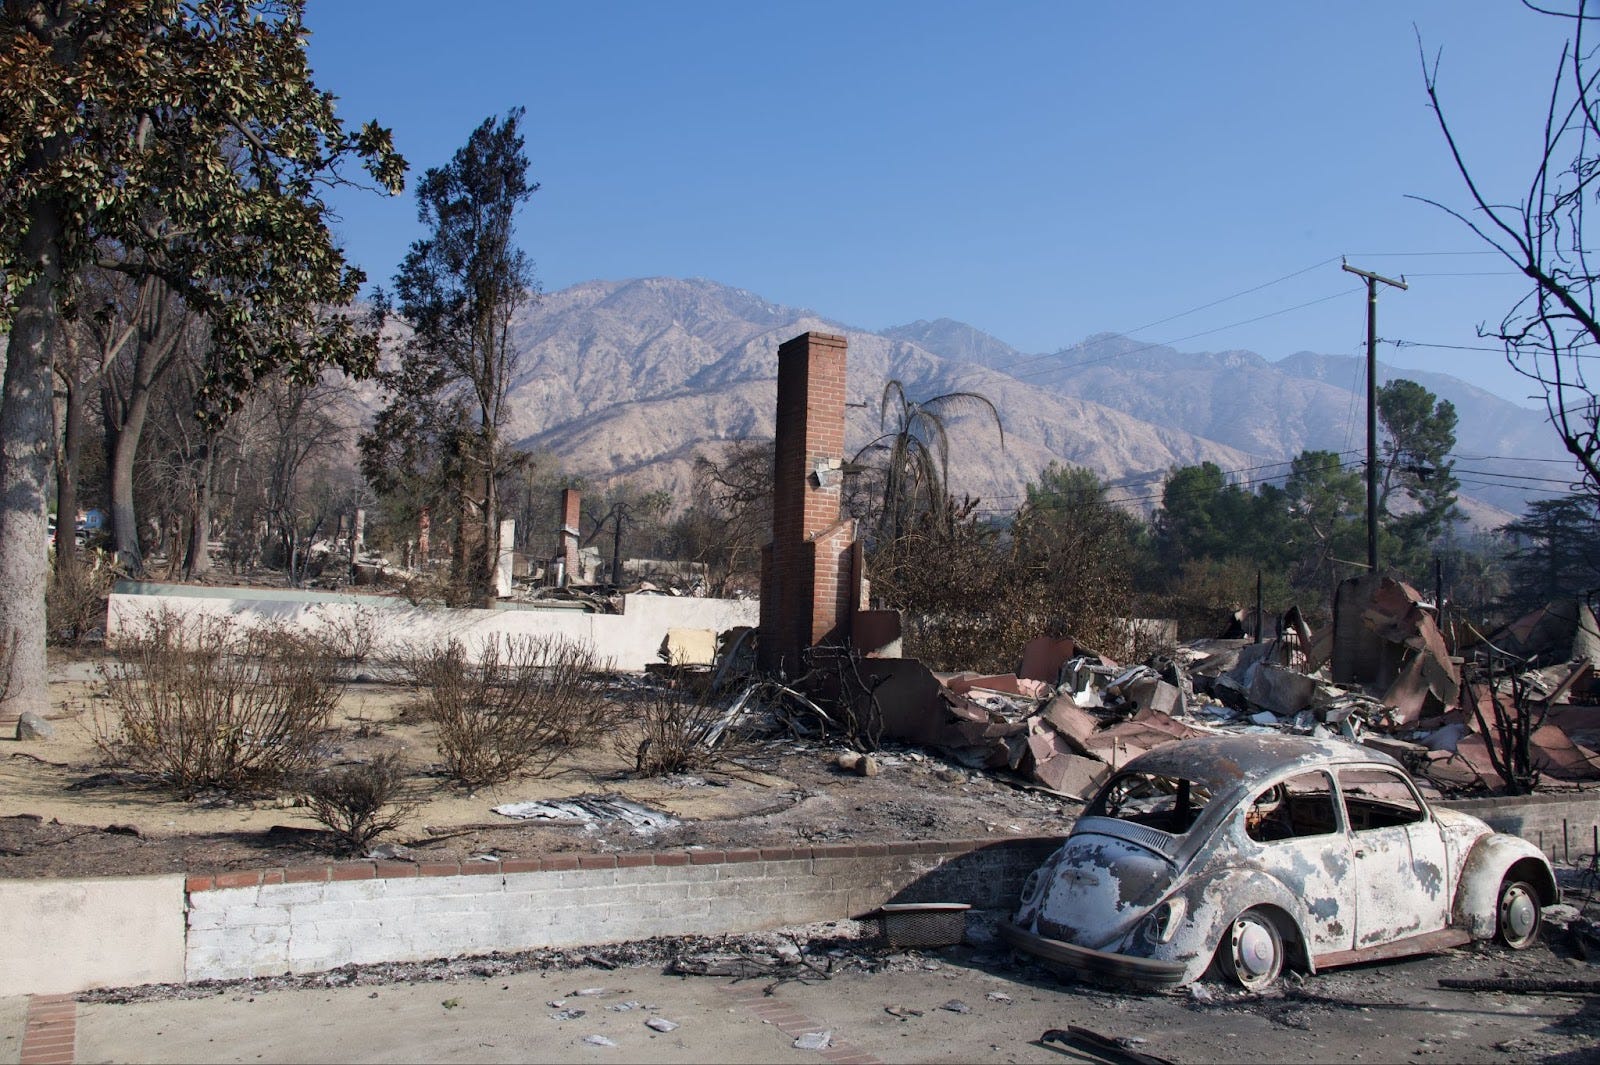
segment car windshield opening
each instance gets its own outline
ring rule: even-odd
[[[1188,831],[1212,797],[1208,785],[1187,779],[1150,773],[1128,772],[1115,778],[1085,813],[1086,817],[1100,816],[1131,822],[1174,835],[1182,835]]]

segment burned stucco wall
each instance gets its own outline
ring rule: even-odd
[[[658,652],[670,629],[708,629],[720,632],[739,626],[754,626],[759,606],[751,601],[656,595],[626,595],[621,614],[599,614],[576,609],[502,606],[495,609],[461,609],[410,605],[401,599],[268,589],[239,589],[119,582],[108,603],[107,645],[114,648],[164,611],[184,617],[227,617],[242,626],[281,624],[312,630],[372,623],[378,637],[373,659],[381,661],[387,652],[443,640],[460,640],[470,658],[491,639],[509,636],[555,636],[589,643],[614,669],[636,671],[660,660]]]
[[[188,878],[187,980],[222,979],[334,969],[345,964],[411,960],[546,947],[574,947],[662,936],[731,934],[864,915],[889,902],[965,901],[980,909],[1010,910],[1026,877],[1059,842],[1053,838],[1020,837],[988,841],[945,841],[548,857],[472,863],[356,863]]]

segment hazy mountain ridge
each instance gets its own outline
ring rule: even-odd
[[[922,321],[876,332],[845,326],[813,311],[776,305],[753,293],[696,278],[585,282],[544,296],[520,315],[512,330],[524,362],[511,392],[509,436],[562,455],[570,469],[600,484],[624,476],[687,496],[694,456],[739,439],[772,435],[778,345],[807,329],[838,333],[849,339],[848,446],[852,453],[876,436],[884,384],[896,377],[914,400],[952,391],[976,391],[995,402],[1006,430],[1003,450],[991,419],[969,410],[951,419],[951,490],[982,497],[987,508],[1010,509],[1049,460],[1085,465],[1112,481],[1146,482],[1174,466],[1206,461],[1237,471],[1285,459],[1308,446],[1340,451],[1364,446],[1359,399],[1351,389],[1358,359],[1302,353],[1275,364],[1244,350],[1190,354],[1105,333],[1046,357],[1024,353],[972,327],[949,319]],[[1528,455],[1548,430],[1534,413],[1448,377],[1384,368],[1382,374],[1409,376],[1456,403],[1462,414],[1461,451]],[[1505,490],[1470,489],[1482,498],[1521,510],[1521,494]],[[1488,421],[1495,426],[1493,450],[1476,442],[1492,438],[1472,430]],[[1129,496],[1152,496],[1158,486],[1139,484]]]
[[[1205,438],[1276,459],[1286,459],[1307,448],[1365,452],[1364,357],[1298,352],[1273,363],[1248,350],[1189,353],[1112,334],[1101,334],[1049,355],[1006,356],[1021,377],[1051,390],[1090,399],[1148,421],[1161,421]],[[1560,485],[1528,481],[1525,489],[1479,483],[1478,470],[1489,477],[1528,476],[1530,459],[1536,475],[1558,477],[1563,467],[1543,462],[1567,458],[1543,414],[1447,374],[1398,367],[1379,361],[1376,374],[1380,384],[1395,378],[1412,379],[1453,404],[1458,413],[1457,453],[1464,494],[1507,513],[1519,513],[1530,497],[1560,491]],[[956,332],[947,329],[921,333],[933,350]],[[961,335],[957,351],[998,350]]]
[[[878,413],[885,383],[897,377],[915,400],[954,390],[979,391],[996,403],[1006,429],[1004,448],[990,418],[968,411],[950,419],[952,491],[977,495],[1000,507],[1014,505],[1025,486],[1052,458],[1090,466],[1109,478],[1145,477],[1198,455],[1232,468],[1252,464],[1256,456],[1178,430],[1143,423],[1100,404],[1048,393],[979,365],[943,358],[912,342],[851,328],[806,310],[780,307],[751,294],[710,282],[655,278],[620,282],[588,282],[546,296],[517,321],[513,335],[525,358],[511,393],[509,435],[533,447],[546,447],[563,456],[572,470],[600,482],[623,475],[681,492],[687,489],[694,455],[738,439],[772,435],[778,345],[809,329],[843,334],[849,341],[848,446],[853,452],[879,434]]]

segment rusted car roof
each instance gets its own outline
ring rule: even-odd
[[[1282,771],[1336,763],[1379,763],[1403,770],[1398,762],[1379,751],[1340,740],[1281,735],[1233,734],[1181,740],[1151,751],[1127,763],[1123,771],[1139,771],[1208,784],[1215,790],[1266,778]]]

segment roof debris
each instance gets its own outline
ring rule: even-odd
[[[1346,580],[1338,591],[1332,625],[1313,633],[1295,607],[1280,618],[1275,639],[1200,639],[1140,664],[1117,663],[1063,636],[1039,636],[1023,645],[1013,674],[935,673],[913,659],[863,657],[854,663],[861,687],[852,720],[876,719],[880,738],[943,748],[972,768],[1014,771],[1050,792],[1084,801],[1119,767],[1144,752],[1184,738],[1219,732],[1339,736],[1385,751],[1445,792],[1464,792],[1600,781],[1600,636],[1592,611],[1577,601],[1550,604],[1458,656],[1450,652],[1431,605],[1415,589],[1390,577]],[[831,692],[838,704],[848,703],[848,692]]]

